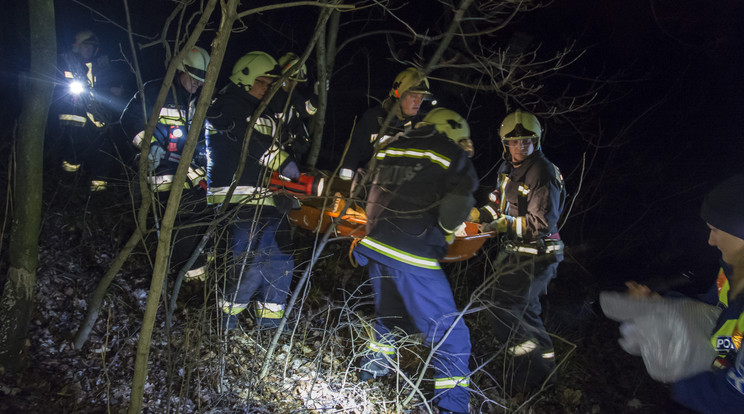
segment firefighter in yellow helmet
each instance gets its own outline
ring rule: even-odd
[[[410,67],[399,73],[396,77],[387,98],[383,101],[382,105],[367,110],[356,124],[351,139],[348,150],[340,165],[339,176],[344,180],[351,180],[357,169],[365,166],[372,157],[375,146],[384,145],[386,141],[397,133],[409,130],[424,117],[418,114],[423,100],[431,96],[428,79],[423,72],[416,68]],[[377,137],[389,112],[394,112],[394,116],[383,137]]]
[[[520,109],[505,116],[499,131],[504,150],[504,161],[498,170],[496,188],[490,195],[488,204],[471,212],[470,220],[483,223],[482,230],[497,232],[501,238],[501,249],[494,263],[502,269],[516,269],[500,274],[492,291],[493,308],[488,313],[496,338],[507,347],[508,360],[504,365],[509,368],[507,391],[528,391],[539,387],[546,381],[555,381],[555,356],[552,342],[541,320],[540,296],[546,293],[548,284],[557,274],[557,266],[563,259],[563,247],[558,230],[558,220],[563,210],[565,198],[564,182],[559,169],[545,157],[540,148],[543,130],[536,116]]]
[[[375,336],[368,341],[368,350],[362,360],[360,379],[365,380],[387,375],[395,362],[395,332],[397,327],[409,334],[421,333],[427,346],[438,345],[432,363],[436,395],[433,401],[442,413],[469,413],[469,372],[468,362],[471,349],[469,330],[462,319],[457,318],[458,312],[448,280],[438,261],[445,256],[457,228],[461,226],[475,202],[473,194],[478,184],[477,176],[465,148],[469,140],[468,122],[454,111],[439,107],[428,113],[422,121],[377,152],[377,166],[369,173],[374,176],[367,200],[367,234],[352,252],[359,263],[368,267],[375,298]]]
[[[277,135],[278,121],[268,107],[255,121],[248,145],[248,155],[242,175],[238,178],[234,191],[228,199],[228,192],[238,167],[248,128],[256,110],[268,97],[268,92],[281,72],[276,60],[270,55],[261,51],[253,51],[242,56],[233,67],[230,84],[215,98],[208,112],[209,126],[207,144],[209,152],[207,202],[213,205],[228,203],[235,208],[235,216],[227,228],[227,253],[217,255],[227,257],[228,265],[224,290],[220,292],[218,305],[222,312],[222,329],[229,330],[235,328],[240,320],[238,316],[255,299],[257,325],[262,328],[276,328],[281,324],[294,266],[289,223],[286,215],[292,199],[270,191],[267,178],[275,171],[290,181],[300,177],[298,166]]]

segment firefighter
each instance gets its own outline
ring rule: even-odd
[[[305,123],[317,113],[318,101],[318,87],[316,82],[315,92],[307,99],[297,85],[306,83],[308,79],[306,64],[302,64],[299,68],[295,69],[283,83],[281,88],[277,91],[270,103],[271,110],[275,112],[274,117],[282,121],[284,125],[281,132],[286,135],[286,147],[296,160],[301,160],[310,149],[310,135]],[[288,52],[278,59],[278,63],[282,70],[282,74],[286,74],[299,60],[299,56],[292,52]]]
[[[471,347],[468,328],[458,314],[450,286],[438,260],[446,255],[450,243],[475,203],[473,194],[477,187],[478,179],[467,153],[458,145],[469,144],[469,127],[465,119],[452,110],[438,107],[429,113],[415,128],[398,137],[377,153],[378,164],[372,172],[371,186],[367,201],[367,236],[358,243],[353,254],[360,265],[367,265],[375,298],[375,338],[367,343],[368,350],[362,361],[360,380],[368,380],[388,374],[395,354],[395,331],[397,327],[409,334],[422,333],[427,345],[439,344],[433,359],[435,396],[434,401],[441,413],[468,412],[469,358]]]
[[[180,227],[173,235],[175,242],[171,265],[175,269],[179,269],[190,257],[199,242],[203,226],[183,226],[196,223],[206,214],[206,148],[203,137],[203,125],[191,125],[199,90],[203,84],[210,58],[208,52],[203,48],[196,46],[191,49],[183,60],[177,67],[177,73],[172,86],[158,115],[158,120],[151,140],[148,161],[149,168],[147,181],[157,198],[156,209],[162,209],[167,202],[172,184],[190,128],[195,127],[201,130],[198,144],[192,159],[181,200],[176,225]],[[154,104],[164,79],[157,79],[146,82],[142,93],[137,92],[122,113],[120,121],[125,134],[138,149],[143,144],[144,132],[147,121],[145,117],[152,114]],[[201,255],[186,274],[187,280],[205,279],[206,274],[206,255]],[[144,113],[142,104],[144,99],[145,104]]]
[[[101,75],[108,63],[105,57],[97,58],[100,44],[97,36],[89,30],[77,32],[71,51],[60,55],[59,64],[62,77],[57,84],[50,113],[54,119],[51,130],[53,143],[49,153],[60,155],[63,172],[76,173],[82,170],[85,163],[88,170],[95,170],[94,164],[108,162],[106,155],[98,153],[102,141],[101,136],[106,126],[111,120],[113,114],[104,105],[104,96],[96,89],[98,77]],[[93,172],[89,185],[92,192],[106,190],[107,182],[104,177],[100,177],[93,171],[87,172]]]
[[[740,413],[744,404],[744,352],[741,352],[742,334],[744,326],[744,174],[740,173],[721,183],[706,196],[701,207],[701,216],[710,230],[708,244],[717,248],[721,254],[721,266],[718,272],[718,277],[705,301],[722,309],[710,335],[710,343],[717,353],[711,364],[711,369],[672,383],[672,397],[682,405],[702,413]],[[645,286],[631,281],[628,285],[630,294],[637,297],[651,297],[658,296]],[[677,338],[678,344],[671,344],[665,351],[680,345],[679,340],[685,338]]]
[[[502,267],[493,289],[490,319],[497,339],[506,346],[508,374],[506,388],[515,391],[527,391],[540,386],[546,381],[554,382],[555,358],[552,341],[541,320],[540,296],[546,293],[548,284],[556,275],[558,265],[563,259],[563,245],[558,232],[558,221],[563,209],[565,198],[564,182],[559,169],[545,157],[541,149],[542,128],[537,118],[531,113],[518,110],[505,116],[499,131],[504,150],[504,161],[498,170],[498,181],[495,190],[490,194],[488,204],[471,212],[470,221],[485,223],[482,230],[499,232],[501,239],[499,258],[494,262]]]
[[[288,199],[284,196],[271,194],[266,184],[272,171],[280,172],[285,179],[296,180],[300,175],[297,164],[275,136],[278,122],[267,109],[257,118],[250,137],[244,170],[230,199],[225,199],[239,165],[247,129],[256,109],[267,98],[271,85],[281,72],[274,58],[263,51],[253,51],[241,57],[233,67],[230,83],[218,95],[208,110],[208,127],[207,144],[209,153],[207,202],[212,205],[227,203],[237,207],[237,214],[229,225],[227,245],[228,269],[226,287],[220,295],[219,305],[223,313],[222,326],[227,331],[237,326],[239,313],[246,309],[256,295],[256,323],[261,328],[276,328],[284,315],[284,307],[294,268],[289,223],[286,216]]]
[[[397,133],[409,130],[424,117],[418,114],[423,100],[431,97],[428,80],[423,72],[410,66],[396,76],[388,96],[380,106],[374,107],[366,111],[354,128],[348,150],[340,166],[339,175],[342,180],[351,180],[359,168],[364,167],[372,159],[375,146],[383,145],[386,141]],[[377,139],[386,118],[391,111],[395,114],[381,139]]]

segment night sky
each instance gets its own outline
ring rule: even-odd
[[[545,90],[558,90],[588,77],[613,80],[599,92],[608,102],[579,115],[547,120],[544,153],[562,169],[573,208],[561,233],[572,255],[563,270],[599,287],[608,286],[620,280],[692,270],[701,275],[715,272],[717,252],[706,245],[706,229],[698,214],[701,198],[715,183],[742,169],[743,143],[740,121],[744,88],[740,80],[744,59],[743,10],[741,1],[650,0],[557,0],[549,7],[518,18],[502,35],[505,42],[521,31],[548,49],[574,38],[586,51],[581,61],[550,81]],[[406,67],[391,60],[384,36],[371,36],[344,49],[337,57],[331,92],[320,168],[334,169],[355,117],[386,95],[394,75]],[[264,50],[277,56],[290,49],[300,53],[315,21],[318,9],[306,7],[291,11],[273,12],[245,19],[246,29],[232,36],[223,70],[224,75],[240,55],[252,50]],[[466,91],[459,95],[441,93],[440,105],[471,111],[469,118],[478,154],[474,160],[486,186],[492,178],[485,174],[499,160],[501,148],[496,136],[499,120],[507,113],[502,97]],[[101,52],[116,60],[121,46],[127,50],[125,32],[70,0],[56,1],[58,43],[61,51],[69,46],[76,31],[87,27],[97,32],[102,40]],[[13,96],[13,71],[23,68],[25,30],[20,11],[11,7],[3,18],[4,55],[18,56],[3,75],[4,93]],[[169,1],[129,1],[135,32],[154,37],[171,8]],[[434,1],[410,1],[402,12],[418,30],[442,24]],[[144,50],[140,57],[145,81],[164,74],[162,48]],[[119,1],[83,1],[124,26],[123,7]],[[380,14],[381,21],[354,22],[353,30],[402,27]],[[208,32],[199,44],[207,48],[213,33]],[[352,29],[342,26],[339,42]],[[582,122],[581,132],[571,126],[574,120]],[[432,81],[434,93],[446,88]],[[135,86],[125,74],[132,95]],[[397,46],[405,52],[405,43],[398,39]],[[313,62],[309,62],[311,77],[315,72]],[[224,85],[227,77],[222,76],[217,87]],[[582,159],[586,160],[582,179]],[[708,281],[701,276],[700,286]]]

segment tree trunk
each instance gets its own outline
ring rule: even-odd
[[[54,19],[54,5],[52,0],[30,0],[28,4],[30,35],[30,75],[22,79],[22,110],[20,115],[17,144],[15,179],[13,190],[14,206],[10,237],[8,276],[0,303],[0,366],[11,372],[19,370],[24,364],[24,352],[31,315],[35,304],[36,270],[38,263],[38,237],[41,223],[43,146],[48,113],[54,86],[48,79],[54,79],[57,52]]]
[[[328,98],[328,92],[325,87],[330,81],[337,50],[336,44],[339,26],[340,14],[339,10],[334,10],[317,44],[317,54],[319,74],[318,78],[319,86],[318,94],[319,104],[318,112],[313,117],[311,150],[307,158],[307,162],[311,167],[315,167],[320,153],[324,128]]]

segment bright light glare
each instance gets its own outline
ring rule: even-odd
[[[70,83],[69,88],[70,93],[77,95],[78,95],[84,91],[84,88],[82,82],[78,81],[74,81]]]

